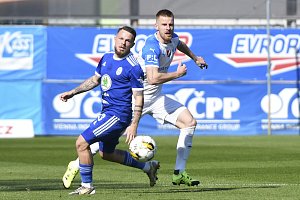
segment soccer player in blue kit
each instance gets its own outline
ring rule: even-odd
[[[208,66],[203,58],[195,55],[187,45],[179,39],[178,35],[174,31],[174,15],[170,10],[164,9],[157,12],[156,17],[156,22],[155,27],[157,31],[146,39],[145,43],[142,49],[139,53],[138,60],[142,67],[145,73],[144,90],[144,105],[142,113],[142,116],[148,114],[157,120],[160,124],[169,123],[177,127],[180,132],[176,148],[177,152],[174,170],[172,177],[172,184],[177,185],[184,184],[188,186],[193,186],[197,185],[201,182],[192,178],[186,171],[186,165],[192,146],[192,141],[197,122],[187,108],[177,101],[161,93],[162,85],[167,82],[171,81],[186,75],[187,71],[187,65],[179,63],[176,71],[172,72],[168,72],[172,60],[177,49],[179,50],[188,56],[202,69],[206,69]],[[69,163],[67,170],[63,177],[63,183],[66,188],[70,187],[71,183],[78,172],[78,159]],[[94,155],[97,151],[98,145],[92,145],[91,148]]]
[[[76,95],[90,90],[100,85],[102,96],[102,110],[98,117],[90,125],[76,140],[76,148],[79,159],[79,171],[81,178],[81,187],[70,193],[79,195],[86,194],[95,194],[95,189],[92,183],[92,174],[94,162],[90,147],[94,143],[99,144],[99,152],[101,157],[106,160],[137,168],[143,170],[148,176],[150,180],[150,186],[154,186],[157,179],[157,171],[159,167],[159,162],[154,160],[146,162],[140,162],[131,157],[130,153],[127,151],[116,149],[116,147],[119,142],[119,137],[126,131],[127,138],[125,142],[130,143],[135,136],[142,111],[144,98],[143,97],[143,86],[144,74],[138,62],[130,50],[134,45],[136,35],[136,31],[130,27],[125,26],[118,29],[115,39],[115,51],[104,54],[99,63],[94,75],[89,78],[76,88],[61,94],[60,99],[65,102]],[[132,111],[132,97],[134,97],[135,105]]]

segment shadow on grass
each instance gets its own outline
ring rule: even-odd
[[[278,188],[281,186],[264,186],[246,187],[227,187],[209,188],[205,188],[200,186],[194,187],[192,187],[182,186],[187,188],[183,188],[175,189],[173,188],[164,190],[163,193],[183,193],[204,192],[208,192],[225,191],[235,190],[248,189],[261,189],[265,188],[270,189],[274,188]],[[143,193],[160,193],[163,191],[156,192],[158,191],[147,191]]]
[[[23,180],[0,180],[0,192],[6,192],[13,191],[11,192],[20,191],[42,191],[59,190],[63,190],[65,189],[62,184],[61,180],[55,179],[33,179],[25,180],[21,179]],[[149,187],[149,185],[145,183],[146,184],[130,183],[132,184],[127,183],[107,182],[107,181],[104,183],[98,182],[93,185],[98,189],[104,189],[108,190],[110,189],[114,190],[133,189],[145,189]],[[76,181],[72,184],[74,185],[69,189],[70,191],[80,186],[80,182]]]
[[[278,188],[281,186],[257,186],[251,187],[247,186],[243,187],[220,187],[206,188],[199,186],[195,187],[179,186],[182,188],[175,188],[175,186],[170,186],[164,187],[166,186],[161,187],[158,185],[152,188],[151,189],[147,183],[143,184],[135,183],[129,183],[109,182],[105,181],[106,182],[97,182],[93,185],[99,190],[110,190],[114,191],[117,190],[121,191],[124,190],[124,193],[151,193],[155,194],[166,193],[179,193],[208,192],[225,191],[247,189],[258,189],[267,188],[271,189],[274,188]],[[0,192],[5,192],[28,191],[45,191],[64,190],[61,180],[55,179],[32,179],[30,180],[0,180]],[[76,181],[73,185],[68,191],[73,191],[71,190],[78,188],[81,182]]]

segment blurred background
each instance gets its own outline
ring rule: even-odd
[[[52,25],[63,24],[68,25],[72,24],[77,25],[98,25],[96,26],[123,24],[142,25],[149,25],[157,11],[163,8],[167,8],[173,11],[179,22],[177,25],[208,26],[240,25],[247,26],[264,26],[266,23],[266,12],[267,0],[254,0],[250,1],[244,0],[185,0],[181,1],[163,0],[157,1],[135,0],[35,0],[0,0],[0,10],[1,24],[33,24]],[[299,0],[272,0],[270,3],[270,10],[271,24],[275,26],[284,27],[298,27],[300,16],[299,11],[300,7]]]
[[[31,137],[43,135],[79,135],[97,115],[100,109],[101,95],[97,89],[77,96],[67,103],[60,102],[58,94],[75,87],[84,80],[94,74],[95,67],[103,54],[108,51],[112,51],[114,43],[113,39],[117,28],[124,25],[132,25],[137,31],[136,46],[131,50],[137,54],[148,35],[154,33],[155,14],[161,9],[167,8],[175,14],[175,31],[184,42],[198,55],[204,57],[209,66],[208,70],[200,70],[188,57],[177,51],[170,70],[175,70],[180,59],[188,65],[188,75],[164,85],[164,92],[177,99],[189,109],[197,120],[196,135],[245,135],[300,134],[299,127],[300,96],[299,91],[300,7],[300,0],[183,0],[179,1],[169,0],[152,1],[138,0],[0,0],[0,138]],[[161,125],[146,115],[141,121],[138,133],[152,135],[178,135],[178,130],[169,125]]]

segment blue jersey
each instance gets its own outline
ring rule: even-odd
[[[132,116],[132,90],[143,90],[143,86],[144,74],[141,67],[132,53],[122,58],[117,58],[113,52],[104,54],[104,55],[101,59],[96,69],[95,74],[101,76],[102,107],[103,108],[102,112],[111,111],[122,120],[126,121],[131,120]]]
[[[180,41],[178,35],[174,33],[170,43],[166,44],[160,43],[157,37],[157,31],[156,33],[152,35],[147,38],[144,45],[142,49],[139,53],[139,61],[145,73],[146,71],[146,67],[148,66],[157,67],[159,72],[164,73],[164,72],[168,72],[168,70],[172,61],[178,45],[180,44]],[[145,85],[144,98],[145,102],[150,101],[159,96],[161,92],[162,86],[161,84],[152,85],[148,84],[147,79],[145,79],[144,87]]]

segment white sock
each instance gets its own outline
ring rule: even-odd
[[[81,186],[82,186],[86,188],[90,188],[94,186],[93,185],[92,183],[83,183],[82,181]]]
[[[93,156],[94,155],[99,151],[99,142],[95,142],[97,143],[93,143],[92,145],[90,145],[91,152]]]
[[[195,126],[191,127],[180,129],[180,132],[177,144],[177,153],[175,166],[175,170],[179,170],[179,172],[183,172],[186,168],[186,163],[189,156],[192,145],[192,141],[195,128]]]

